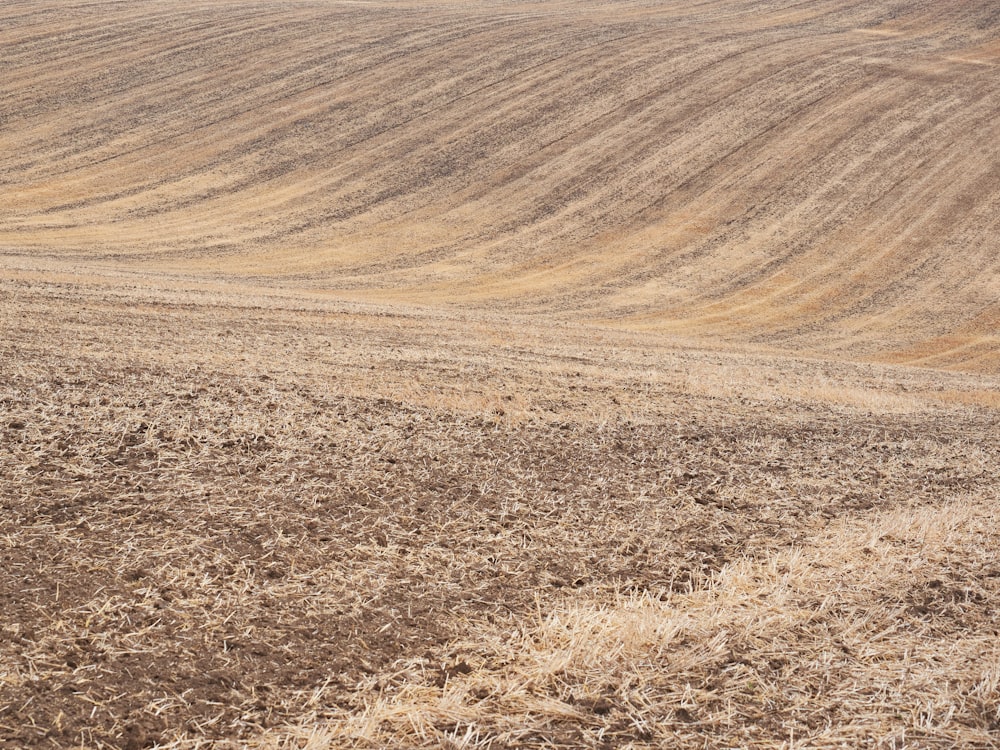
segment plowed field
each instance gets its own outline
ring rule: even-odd
[[[1000,747],[1000,157],[1000,11],[989,1],[518,1],[9,0],[0,6],[0,748],[320,748]]]

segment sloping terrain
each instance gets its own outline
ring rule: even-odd
[[[1000,748],[1000,180],[1000,13],[993,2],[671,1],[8,0],[0,14],[0,749],[659,748]]]
[[[1000,19],[993,1],[592,3],[340,2],[33,2],[4,3],[0,89],[2,116],[0,245],[5,253],[96,261],[113,259],[183,271],[200,268],[428,302],[495,305],[583,319],[865,357],[990,369],[996,367],[1000,214]]]
[[[1000,724],[1000,592],[998,380],[896,367],[847,365],[682,347],[672,339],[478,317],[226,291],[135,289],[120,281],[27,281],[6,283],[0,372],[0,748],[140,748],[158,742],[176,747],[292,747],[312,736],[313,747],[786,747],[791,737],[808,746],[994,747]]]

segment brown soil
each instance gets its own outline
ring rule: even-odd
[[[0,18],[0,748],[194,748],[487,747],[1000,747],[1000,505],[1000,253],[1000,19],[992,2],[504,2],[151,0],[143,3],[9,0]]]
[[[4,678],[0,685],[0,736],[7,747],[132,746],[178,738],[246,738],[309,714],[315,722],[360,710],[376,687],[409,659],[440,665],[442,681],[452,675],[451,644],[477,624],[525,618],[576,591],[600,602],[616,595],[695,591],[731,563],[799,546],[834,521],[891,509],[997,496],[996,408],[952,404],[942,395],[985,386],[980,376],[778,359],[771,355],[712,352],[574,327],[544,333],[511,320],[476,321],[402,309],[393,316],[355,306],[227,296],[226,292],[126,291],[124,285],[6,282],[3,364],[0,553]],[[945,629],[997,628],[991,603],[1000,579],[953,573],[956,582],[914,589],[906,615],[918,622],[960,601],[961,616]],[[734,393],[711,375],[740,367],[809,398],[798,402],[765,389]],[[856,389],[850,399],[831,388],[824,399],[808,393],[817,381]]]

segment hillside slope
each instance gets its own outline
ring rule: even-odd
[[[1000,12],[987,0],[939,2],[582,2],[176,2],[122,3],[31,1],[5,3],[0,11],[0,192],[0,263],[28,267],[42,257],[76,265],[263,277],[272,283],[425,303],[485,306],[832,355],[991,370],[1000,364]]]
[[[1000,15],[996,1],[708,0],[8,0],[0,4],[0,750],[471,748],[905,748],[997,750],[1000,733],[1000,165]]]

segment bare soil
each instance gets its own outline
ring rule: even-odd
[[[528,622],[571,597],[606,603],[621,595],[660,597],[703,590],[728,566],[801,547],[830,524],[897,509],[994,501],[998,491],[997,406],[954,403],[995,385],[973,376],[877,366],[784,360],[757,352],[721,353],[577,327],[541,332],[515,320],[481,320],[412,309],[387,312],[362,306],[167,290],[130,291],[115,279],[113,284],[5,282],[2,414],[0,591],[3,619],[0,737],[6,747],[136,747],[185,739],[249,739],[307,716],[317,723],[361,711],[404,663],[420,660],[443,681],[472,668],[454,655],[454,642],[491,623]],[[915,581],[899,627],[935,625],[944,643],[957,633],[995,633],[1000,564],[994,553],[966,569],[955,560],[928,582]],[[738,392],[710,377],[729,368],[746,368],[792,392],[830,381],[856,389],[798,401],[766,391]],[[582,737],[557,726],[513,743],[576,746]],[[786,739],[788,728],[767,713],[749,721],[760,739]],[[991,713],[955,718],[985,732],[997,729]],[[619,727],[616,742],[656,739]]]
[[[994,0],[687,2],[432,1],[6,0],[0,21],[0,747],[140,750],[396,748],[998,748],[1000,738],[1000,161],[1000,20]]]

